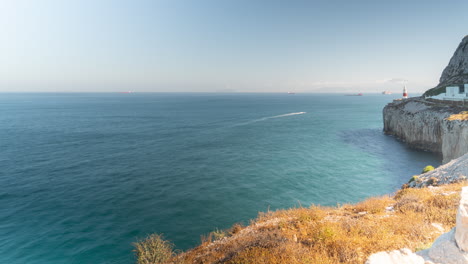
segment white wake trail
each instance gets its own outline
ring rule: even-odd
[[[294,112],[296,113],[291,113],[274,116],[266,117],[258,119],[257,119],[243,123],[241,123],[234,126],[241,126],[250,124],[258,122],[263,121],[270,119],[286,117],[296,115],[306,114],[306,112]]]
[[[297,115],[304,114],[307,112],[297,112],[295,113],[291,113],[280,115],[270,117],[264,118],[267,119],[278,118],[283,117]]]

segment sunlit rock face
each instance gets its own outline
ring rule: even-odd
[[[468,187],[463,187],[462,192],[460,203],[457,214],[456,221],[456,226],[455,239],[459,248],[464,252],[468,252]]]

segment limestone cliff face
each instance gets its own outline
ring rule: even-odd
[[[447,120],[444,120],[441,126],[443,131],[442,132],[442,152],[444,159],[444,163],[449,161],[452,159],[457,158],[463,155],[468,152],[468,121],[456,120],[451,121]]]
[[[462,41],[459,45],[451,59],[449,63],[444,70],[440,78],[439,83],[436,87],[427,91],[424,95],[433,95],[437,94],[441,92],[445,92],[445,87],[450,85],[463,84],[468,83],[468,36],[465,36]]]
[[[412,147],[419,149],[441,154],[445,163],[468,152],[468,122],[461,120],[447,120],[447,117],[466,109],[462,107],[447,106],[427,101],[421,98],[412,98],[407,100],[395,101],[387,105],[383,110],[384,128],[384,132],[388,134],[393,135],[402,140]]]

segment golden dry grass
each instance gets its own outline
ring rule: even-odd
[[[455,219],[462,183],[432,188],[415,189],[409,188],[398,191],[394,197],[385,196],[376,198],[371,198],[355,205],[344,205],[337,207],[328,207],[312,206],[308,208],[299,208],[262,213],[246,227],[236,226],[229,231],[224,232],[225,236],[210,235],[211,239],[205,240],[200,246],[172,257],[167,263],[228,263],[232,264],[285,263],[334,263],[364,263],[369,255],[378,251],[393,250],[405,247],[415,250],[428,247],[441,233],[432,223],[438,223],[447,231],[455,225]]]
[[[465,121],[468,120],[468,111],[463,111],[458,114],[454,114],[448,117],[447,120],[453,121],[454,120],[461,120]]]

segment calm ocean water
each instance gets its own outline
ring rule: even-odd
[[[382,133],[382,107],[397,96],[372,95],[349,97],[340,95],[286,94],[135,94],[0,94],[0,263],[56,264],[69,263],[133,263],[132,242],[153,232],[162,233],[180,249],[186,249],[197,244],[201,235],[213,230],[227,228],[237,222],[244,222],[256,217],[258,211],[315,204],[332,205],[363,200],[367,197],[393,192],[426,165],[440,165],[440,158],[427,153],[414,151]]]

